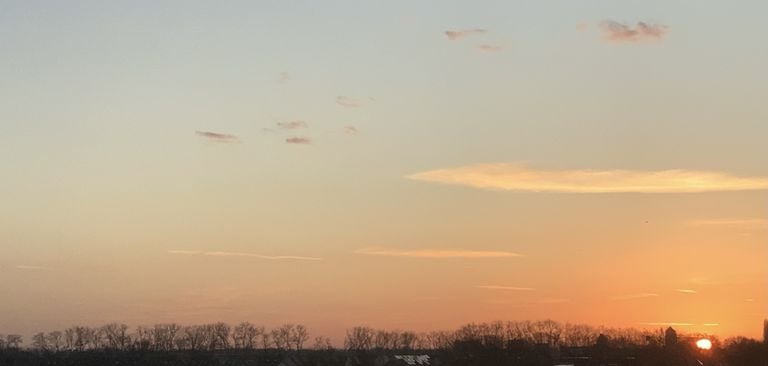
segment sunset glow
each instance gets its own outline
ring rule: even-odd
[[[636,330],[637,340],[661,347],[663,329],[678,331],[680,347],[696,353],[692,340],[706,336],[721,350],[731,336],[761,339],[768,308],[768,50],[768,2],[560,0],[548,1],[331,0],[323,1],[46,1],[2,0],[0,10],[0,335],[19,334],[28,346],[37,332],[119,323],[131,326],[252,323],[270,330],[285,324],[305,325],[312,339],[343,348],[349,330],[359,326],[424,334],[495,321],[568,327],[588,324],[595,333],[571,338],[590,348],[602,331]],[[708,350],[712,342],[702,338],[695,345]]]
[[[710,350],[712,347],[712,342],[708,339],[701,339],[696,341],[696,345],[699,349],[706,350]]]

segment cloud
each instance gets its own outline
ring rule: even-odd
[[[457,30],[450,30],[443,32],[448,38],[450,40],[456,40],[470,36],[475,35],[486,34],[487,30],[477,28],[479,29]]]
[[[311,144],[311,140],[310,138],[300,137],[290,137],[285,139],[285,142],[289,144]]]
[[[718,323],[703,323],[702,325],[705,327],[716,327],[721,325]]]
[[[501,51],[503,47],[498,45],[482,44],[475,47],[475,48],[481,52],[490,54],[491,53],[495,53]]]
[[[692,326],[696,325],[694,323],[678,322],[642,322],[638,324],[649,326]]]
[[[16,269],[25,270],[35,270],[50,271],[51,269],[47,267],[42,266],[28,265],[16,265],[15,267]]]
[[[635,27],[610,20],[605,20],[600,25],[604,39],[611,42],[632,42],[660,40],[668,33],[668,27],[661,25],[650,24],[639,21]]]
[[[477,285],[476,288],[492,290],[516,291],[532,291],[536,290],[534,288],[524,287],[509,286],[495,285]]]
[[[279,128],[284,129],[291,129],[308,128],[308,124],[305,121],[301,120],[294,120],[290,121],[278,122],[276,124]]]
[[[359,131],[356,127],[352,126],[346,126],[343,128],[343,132],[346,134],[351,135],[356,135],[360,132]]]
[[[654,297],[658,297],[661,295],[654,293],[636,293],[638,294],[633,294],[621,295],[612,297],[612,300],[617,301],[629,300]]]
[[[632,170],[548,170],[531,168],[523,164],[513,163],[485,163],[452,168],[431,170],[410,175],[405,178],[416,180],[447,184],[463,185],[481,189],[515,191],[571,193],[685,193],[727,191],[768,190],[768,178],[754,177],[740,177],[721,172],[681,170],[638,171]]]
[[[682,293],[690,294],[694,294],[699,292],[698,291],[689,289],[676,289],[675,291]]]
[[[235,135],[225,134],[207,131],[195,131],[196,134],[209,140],[210,141],[224,143],[229,143],[238,142],[239,140]]]
[[[281,82],[287,82],[291,78],[289,73],[287,72],[281,72],[278,80]]]
[[[694,226],[709,226],[732,227],[755,229],[764,229],[768,228],[768,219],[758,218],[747,218],[745,219],[720,219],[698,220],[689,221],[688,224]]]
[[[168,250],[167,252],[170,254],[203,256],[224,257],[245,257],[269,260],[293,260],[316,261],[324,260],[323,258],[302,256],[287,256],[283,255],[277,256],[269,256],[255,253],[241,252],[210,251],[179,250]]]
[[[356,108],[361,106],[361,103],[357,100],[349,97],[343,96],[338,96],[336,99],[336,103],[342,106],[352,108]]]
[[[568,303],[572,301],[570,299],[550,298],[547,298],[543,299],[539,299],[536,303],[543,304],[557,304]]]
[[[491,258],[501,258],[520,257],[520,254],[506,251],[484,251],[453,249],[434,249],[406,250],[379,248],[365,248],[354,251],[358,254],[383,256],[442,259],[455,258],[468,259]]]

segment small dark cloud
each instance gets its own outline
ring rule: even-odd
[[[361,103],[357,100],[349,97],[343,96],[338,96],[336,99],[336,103],[342,106],[351,108],[355,108],[360,107]]]
[[[343,128],[343,132],[346,134],[351,135],[356,135],[360,132],[359,131],[356,127],[352,126],[346,126]]]
[[[289,144],[311,144],[311,139],[303,137],[290,137],[285,139],[285,142]]]
[[[203,137],[211,141],[223,143],[231,143],[239,141],[238,137],[234,135],[213,132],[207,131],[196,131],[195,133],[199,136]]]
[[[475,28],[477,29],[459,30],[450,30],[443,32],[448,38],[450,40],[456,40],[470,36],[483,34],[488,31],[484,29]]]
[[[665,37],[668,32],[668,27],[663,25],[651,24],[643,22],[638,22],[635,27],[625,24],[610,20],[605,20],[600,25],[604,39],[611,42],[630,42],[649,41],[660,40]]]
[[[306,128],[309,126],[308,125],[305,121],[301,120],[293,120],[291,121],[277,122],[277,126],[282,129],[291,129]]]

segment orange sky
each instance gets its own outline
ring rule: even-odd
[[[765,2],[747,1],[736,9],[722,2],[627,1],[481,2],[390,1],[379,3],[333,0],[329,2],[257,2],[226,5],[190,2],[47,5],[12,0],[0,13],[0,55],[0,107],[0,333],[30,334],[76,324],[247,321],[268,326],[297,321],[340,344],[346,328],[358,325],[417,330],[451,329],[468,322],[551,318],[563,322],[626,327],[658,327],[673,323],[683,331],[759,337],[768,311],[768,165],[767,48],[754,41],[757,34],[768,34]]]

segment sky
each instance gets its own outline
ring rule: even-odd
[[[768,311],[768,105],[768,46],[760,37],[768,32],[768,3],[676,0],[448,1],[411,0],[363,1],[0,1],[0,333],[32,334],[76,325],[229,322],[249,321],[270,327],[289,322],[306,324],[313,335],[327,335],[340,344],[346,329],[358,325],[421,331],[451,329],[472,321],[544,319],[618,327],[658,328],[672,323],[682,331],[759,337]]]

